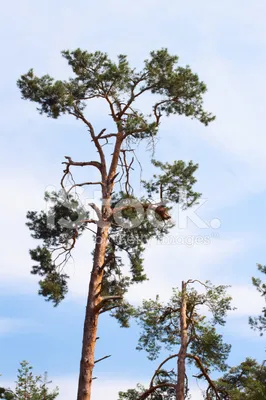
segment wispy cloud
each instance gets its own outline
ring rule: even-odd
[[[18,334],[37,332],[41,327],[34,322],[34,321],[26,319],[14,318],[4,318],[0,317],[0,335],[5,335],[17,333]]]
[[[266,32],[265,23],[266,3],[259,0],[214,2],[210,0],[184,2],[173,0],[167,2],[143,0],[140,8],[133,2],[126,4],[118,0],[91,3],[83,0],[46,1],[45,5],[33,0],[18,1],[12,0],[2,6],[0,30],[6,39],[2,47],[3,60],[2,67],[4,78],[1,83],[1,133],[0,142],[3,153],[1,157],[2,176],[0,205],[3,228],[0,233],[1,257],[0,279],[1,293],[12,292],[16,293],[37,291],[36,279],[29,274],[31,262],[27,250],[33,246],[24,222],[27,209],[39,209],[43,207],[42,198],[46,185],[59,183],[64,155],[90,158],[92,150],[84,129],[75,122],[65,119],[54,121],[39,117],[32,103],[22,102],[15,83],[19,75],[34,67],[38,74],[49,73],[57,78],[67,78],[71,72],[59,53],[63,49],[80,47],[92,51],[100,49],[114,57],[119,53],[126,53],[133,64],[140,66],[152,48],[168,47],[172,54],[179,54],[181,64],[188,63],[208,85],[209,90],[206,100],[206,107],[217,115],[217,120],[207,130],[195,122],[176,117],[165,120],[161,130],[161,136],[156,155],[164,161],[179,158],[192,159],[200,164],[198,188],[208,200],[206,213],[212,217],[219,216],[228,206],[235,207],[233,215],[226,227],[226,232],[219,231],[220,236],[211,238],[211,244],[198,246],[154,244],[146,250],[145,265],[150,281],[133,289],[129,294],[129,299],[138,304],[141,298],[153,297],[158,293],[167,301],[172,287],[180,286],[182,279],[194,278],[211,279],[215,284],[236,282],[238,277],[241,282],[230,289],[238,309],[229,320],[239,328],[239,319],[258,313],[262,304],[258,293],[243,281],[241,268],[251,261],[240,259],[243,254],[252,254],[252,259],[257,260],[257,249],[252,241],[259,233],[248,222],[239,228],[233,219],[238,207],[249,198],[258,218],[258,225],[265,210],[262,203],[254,207],[254,197],[266,190],[265,132],[265,56]],[[68,266],[71,277],[69,301],[83,301],[87,291],[92,243],[89,238],[83,238],[75,253],[75,264]],[[122,368],[124,379],[106,379],[95,383],[95,399],[116,399],[117,390],[136,386]],[[35,329],[30,321],[0,319],[0,335]],[[60,386],[62,400],[74,399],[76,392],[76,377],[59,377],[53,381]],[[96,104],[87,111],[98,128],[106,127],[101,117],[105,110]],[[261,255],[264,256],[264,227],[262,223]],[[187,231],[183,236],[195,235],[195,231]],[[200,399],[193,393],[192,399]]]

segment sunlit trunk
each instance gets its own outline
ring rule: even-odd
[[[95,357],[95,348],[97,333],[97,329],[99,314],[97,307],[99,303],[99,296],[103,274],[102,266],[104,263],[105,256],[108,237],[108,227],[98,228],[97,235],[93,269],[91,275],[85,318],[83,335],[82,354],[80,366],[80,371],[78,391],[78,400],[91,400],[91,390]]]
[[[93,372],[95,361],[95,350],[97,334],[98,322],[100,310],[98,306],[101,299],[101,289],[104,270],[104,265],[108,240],[108,236],[110,225],[108,221],[112,213],[111,206],[111,199],[120,151],[123,139],[123,133],[118,133],[117,139],[115,145],[110,168],[108,175],[102,173],[103,188],[102,186],[103,203],[101,212],[102,214],[102,220],[98,227],[97,231],[93,265],[90,281],[86,310],[83,334],[82,355],[80,365],[80,370],[78,390],[77,400],[91,400],[91,393],[93,376]]]
[[[180,315],[181,342],[180,349],[178,356],[178,363],[177,367],[178,371],[177,370],[178,379],[176,389],[176,400],[185,400],[185,391],[186,369],[186,358],[188,342],[187,323],[187,303],[186,286],[185,282],[182,282],[182,295]]]

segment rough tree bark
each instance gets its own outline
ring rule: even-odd
[[[99,289],[101,286],[103,271],[102,267],[104,262],[106,248],[107,244],[108,228],[98,228],[97,239],[100,242],[96,245],[93,269],[91,275],[91,279],[89,287],[84,326],[83,334],[82,355],[80,365],[80,372],[78,390],[78,400],[89,400],[91,397],[91,386],[93,370],[95,362],[94,361],[95,346],[96,342],[98,320],[99,314],[99,300],[100,302]]]
[[[103,199],[99,225],[97,231],[94,257],[86,309],[83,334],[82,355],[80,365],[80,371],[77,400],[91,400],[91,385],[93,377],[93,371],[95,363],[95,348],[97,333],[98,320],[101,309],[105,299],[101,298],[101,290],[106,252],[108,241],[108,236],[110,225],[109,221],[113,211],[111,208],[111,197],[114,185],[114,180],[116,173],[122,143],[125,136],[121,131],[117,135],[116,141],[109,171],[108,174],[104,155],[96,137],[93,138],[101,159],[102,196]]]
[[[185,400],[185,390],[186,368],[186,360],[188,343],[187,320],[187,299],[186,288],[186,284],[183,280],[182,285],[182,297],[181,301],[180,320],[181,338],[181,342],[180,349],[178,355],[177,371],[178,379],[176,389],[176,400]]]

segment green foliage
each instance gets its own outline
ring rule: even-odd
[[[206,368],[210,369],[212,368],[224,371],[227,367],[226,361],[231,350],[231,346],[223,342],[223,338],[221,334],[218,334],[214,326],[211,326],[203,321],[195,328],[194,332],[197,336],[196,340],[192,340],[190,352],[195,355],[198,355]]]
[[[30,251],[31,259],[39,263],[39,264],[33,266],[31,273],[37,275],[44,277],[44,279],[40,280],[39,283],[40,287],[39,294],[45,297],[47,301],[52,301],[56,307],[62,301],[67,293],[67,283],[68,275],[64,274],[59,270],[57,265],[52,260],[52,256],[50,251],[45,247],[39,247],[39,246],[35,249]]]
[[[159,240],[166,234],[173,225],[168,221],[163,221],[154,209],[146,210],[151,204],[152,188],[156,189],[156,185],[162,184],[166,191],[170,193],[169,200],[176,203],[181,203],[188,208],[200,195],[192,191],[192,186],[196,181],[193,175],[197,167],[190,164],[187,168],[183,162],[182,168],[174,167],[157,162],[156,166],[167,171],[165,175],[155,176],[156,180],[146,185],[147,196],[138,199],[123,192],[113,194],[111,206],[114,211],[122,202],[124,208],[118,223],[116,218],[112,218],[108,244],[105,260],[105,268],[102,287],[102,296],[119,295],[123,296],[127,291],[130,285],[142,282],[147,279],[143,266],[145,246],[149,240],[155,238]],[[37,263],[32,268],[32,274],[41,276],[39,294],[44,296],[47,301],[52,301],[56,307],[64,298],[68,290],[67,285],[68,275],[63,272],[65,264],[71,256],[71,251],[76,240],[82,235],[87,225],[85,221],[89,218],[89,214],[75,197],[62,191],[58,193],[45,193],[45,200],[48,206],[46,211],[36,212],[31,210],[27,215],[27,225],[32,232],[32,237],[43,241],[43,245],[30,251],[31,259]],[[120,308],[111,314],[116,316],[124,314],[122,326],[129,324],[124,322],[126,314],[129,319],[133,311],[128,304],[121,302]],[[189,193],[189,198],[184,199],[178,195],[174,195],[174,190],[178,191],[179,182],[182,182],[182,187],[187,189]],[[124,264],[123,253],[127,256],[130,268],[129,275],[123,273]],[[114,304],[109,304],[109,308],[118,302]]]
[[[146,218],[143,220],[139,217],[140,225],[136,226],[132,225],[132,220],[138,219],[140,213],[143,218],[143,209],[139,210],[136,208],[129,207],[129,209],[124,211],[122,216],[123,220],[119,226],[113,219],[109,234],[109,246],[108,244],[105,260],[105,267],[101,292],[102,296],[118,295],[123,296],[131,285],[145,281],[147,277],[144,271],[143,260],[144,262],[143,254],[145,250],[145,245],[153,238],[160,239],[168,230],[169,224],[165,224],[161,226],[155,226]],[[118,307],[111,311],[111,315],[117,319],[123,327],[128,327],[130,318],[134,313],[134,308],[129,304],[123,300]],[[126,206],[128,200],[136,200],[133,196],[129,196],[121,191],[119,194],[113,195],[112,204],[113,209],[123,201],[123,206]],[[122,254],[126,255],[129,265],[129,270],[127,274],[123,271],[125,268],[125,259]],[[116,300],[103,307],[103,311],[117,305]],[[143,198],[140,202],[145,202]]]
[[[231,368],[225,375],[216,382],[218,388],[220,393],[221,399],[228,400],[265,400],[266,396],[266,367],[264,364],[260,365],[257,361],[253,359],[248,358],[243,362],[239,366]],[[217,399],[210,389],[209,396],[205,399]]]
[[[29,221],[27,225],[33,232],[32,236],[43,241],[44,245],[30,251],[31,259],[37,263],[32,268],[32,274],[41,276],[39,294],[45,296],[47,300],[51,300],[56,306],[64,298],[67,292],[67,282],[68,276],[63,273],[64,267],[70,256],[74,241],[83,234],[86,224],[82,222],[88,218],[88,213],[73,200],[67,203],[62,201],[62,193],[53,193],[52,195],[46,194],[45,199],[50,201],[52,205],[47,212],[42,211],[38,214],[37,212],[28,212],[27,217]],[[131,229],[119,226],[114,222],[111,227],[109,235],[109,244],[107,248],[105,262],[105,269],[102,290],[102,296],[119,295],[123,295],[131,284],[143,281],[147,279],[143,267],[143,258],[144,246],[152,237],[159,237],[166,231],[165,227],[158,228],[153,226],[147,219],[141,225]],[[122,269],[124,265],[122,258],[123,251],[127,256],[130,264],[130,272],[131,276],[123,276]],[[113,208],[117,201],[125,198],[125,194],[121,193],[113,198]],[[123,215],[124,220],[130,221],[134,213],[128,211],[127,215]]]
[[[193,191],[193,185],[197,182],[194,174],[198,168],[198,164],[193,164],[192,160],[187,165],[183,160],[175,161],[172,165],[168,163],[163,163],[155,160],[151,160],[154,166],[161,169],[164,173],[160,175],[153,175],[154,179],[149,182],[143,182],[144,186],[150,199],[154,194],[160,194],[161,198],[173,203],[182,203],[184,207],[189,207],[193,205],[202,194]]]
[[[223,342],[222,337],[216,330],[216,325],[224,325],[227,312],[231,309],[231,298],[226,293],[226,285],[215,286],[208,282],[202,283],[198,281],[188,280],[182,287],[182,291],[173,288],[173,294],[167,304],[161,303],[158,295],[155,300],[144,300],[142,306],[137,309],[134,315],[142,329],[137,349],[146,351],[150,360],[156,359],[164,348],[173,354],[163,361],[154,375],[148,388],[138,385],[136,389],[130,389],[126,392],[119,392],[119,400],[132,400],[147,399],[151,400],[176,399],[175,389],[177,384],[177,374],[172,370],[168,371],[164,369],[167,362],[179,357],[177,346],[181,345],[182,332],[181,327],[181,317],[184,297],[186,301],[187,348],[181,350],[186,352],[185,357],[188,363],[199,369],[200,373],[197,377],[199,379],[204,377],[203,371],[193,357],[199,360],[205,371],[216,370],[225,371],[227,367],[226,362],[231,346]],[[199,293],[193,288],[188,288],[188,284],[199,282],[205,289],[203,293]],[[185,399],[190,398],[188,386],[188,381],[184,384],[186,388]],[[202,314],[203,310],[209,313],[209,318]]]
[[[113,117],[119,129],[123,129],[128,136],[142,139],[156,135],[158,128],[158,121],[162,115],[178,114],[197,119],[206,125],[215,118],[209,113],[204,111],[202,95],[206,92],[206,85],[200,81],[198,75],[192,72],[188,66],[184,68],[178,65],[178,57],[168,55],[167,49],[151,52],[149,60],[145,60],[143,70],[139,72],[129,67],[126,55],[119,55],[117,64],[110,60],[106,53],[99,52],[91,53],[78,49],[74,51],[63,51],[62,55],[68,62],[75,76],[67,81],[55,80],[47,74],[40,78],[34,74],[32,69],[27,73],[21,76],[17,83],[23,98],[40,104],[39,112],[53,118],[57,118],[61,115],[67,113],[79,117],[86,106],[86,101],[95,98],[108,99],[113,106]],[[160,100],[152,106],[152,113],[146,116],[131,105],[139,95],[147,91],[160,96]],[[124,104],[128,104],[127,115],[123,115]],[[150,121],[151,116],[156,121]]]
[[[200,357],[206,367],[224,370],[226,367],[225,361],[227,358],[230,350],[230,346],[222,342],[222,336],[216,332],[215,326],[218,324],[222,326],[225,322],[224,318],[228,310],[231,310],[230,302],[231,298],[226,295],[226,286],[214,286],[207,282],[207,290],[203,293],[199,293],[193,288],[187,290],[187,319],[189,342],[188,352],[192,354]],[[178,344],[180,345],[181,334],[180,327],[180,322],[181,292],[175,289],[169,302],[166,305],[160,302],[159,296],[154,300],[144,301],[141,307],[138,308],[136,315],[138,322],[142,328],[142,332],[139,340],[138,349],[147,351],[149,359],[153,360],[158,357],[163,347],[172,352]],[[212,316],[208,319],[200,314],[202,306],[206,306]]]
[[[135,312],[135,308],[129,303],[123,299],[120,302],[114,306],[116,307],[111,311],[110,315],[116,319],[121,327],[126,328],[130,327],[129,322],[131,317],[134,316]],[[109,306],[110,308],[110,303]]]
[[[202,96],[207,90],[206,85],[200,81],[197,74],[192,73],[191,69],[187,66],[184,68],[177,65],[178,61],[178,57],[169,55],[167,49],[162,49],[158,51],[152,51],[150,60],[145,60],[145,71],[147,75],[147,86],[151,88],[151,92],[157,94],[162,95],[164,99],[158,107],[158,113],[165,113],[167,116],[171,114],[176,114],[188,116],[199,119],[203,123],[206,125],[215,118],[211,115],[203,110]]]
[[[151,52],[141,71],[131,68],[125,55],[119,55],[117,61],[113,62],[106,53],[97,51],[93,53],[77,49],[73,51],[63,51],[62,55],[72,69],[72,77],[66,81],[55,80],[48,75],[37,77],[32,70],[21,76],[17,83],[23,98],[37,103],[39,112],[55,119],[64,114],[69,114],[82,121],[90,133],[98,152],[104,136],[94,134],[92,123],[87,120],[83,112],[91,99],[97,98],[106,101],[110,109],[110,114],[117,127],[117,132],[122,132],[128,151],[131,147],[132,142],[153,137],[157,133],[162,116],[174,114],[183,115],[197,119],[206,125],[215,118],[203,109],[203,96],[206,92],[206,86],[189,67],[178,66],[178,57],[171,56],[166,49]],[[196,181],[194,176],[197,166],[191,162],[187,165],[182,161],[178,161],[171,165],[154,161],[154,165],[162,170],[162,175],[155,175],[153,180],[143,184],[147,191],[147,197],[140,199],[140,204],[145,205],[143,221],[143,212],[130,207],[122,211],[123,226],[118,225],[114,215],[109,235],[109,244],[106,252],[104,274],[101,294],[107,296],[123,296],[131,284],[141,282],[147,279],[143,266],[143,255],[146,243],[153,238],[161,238],[171,225],[163,216],[148,208],[153,194],[159,189],[170,202],[181,203],[189,208],[201,195],[193,191],[192,187]],[[39,293],[57,305],[67,294],[67,276],[63,271],[77,240],[87,226],[88,212],[82,208],[74,197],[64,192],[45,194],[47,202],[53,203],[47,211],[36,212],[30,211],[27,216],[29,229],[33,232],[32,236],[43,241],[43,245],[29,252],[36,263],[31,272],[41,276]],[[150,114],[145,115],[135,107],[136,101],[143,93],[154,94]],[[121,325],[127,325],[126,315],[131,316],[132,307],[121,301],[118,309],[111,313],[120,319]],[[135,196],[130,196],[126,187],[126,193],[112,193],[112,203],[122,199],[132,200]],[[121,253],[127,254],[130,267],[129,274],[121,273],[125,263]],[[183,200],[180,189],[187,191],[187,198]],[[115,137],[118,133],[112,133],[106,136],[106,140]],[[112,308],[116,303],[108,303],[104,310]],[[102,159],[96,166],[103,172]],[[136,226],[134,221],[139,218],[141,223]]]
[[[254,318],[252,317],[249,318],[249,322],[251,326],[252,329],[260,331],[259,332],[262,337],[263,333],[266,329],[266,307],[263,307],[262,312],[263,313],[259,316]],[[266,283],[262,282],[263,281],[259,278],[254,278],[253,276],[252,281],[253,284],[264,299],[266,302]],[[264,274],[266,274],[266,266],[263,266],[260,264],[257,265],[259,271]]]
[[[36,249],[30,250],[30,255],[33,261],[39,264],[32,266],[32,274],[41,276],[43,279],[39,281],[40,287],[39,294],[44,296],[48,301],[52,301],[56,307],[62,301],[67,293],[67,283],[68,275],[63,273],[63,266],[70,256],[70,254],[67,249],[71,248],[73,242],[78,238],[76,234],[77,230],[82,233],[86,226],[83,222],[89,215],[76,199],[70,194],[67,198],[64,192],[45,193],[44,199],[48,205],[49,201],[51,204],[47,212],[41,211],[39,214],[34,211],[28,211],[27,216],[28,221],[26,224],[32,232],[32,237],[36,239],[41,239],[44,244],[41,248],[39,245]],[[58,264],[54,262],[52,255],[55,250],[59,250],[64,256],[63,260]]]
[[[99,96],[99,97],[108,92],[110,95],[115,96],[130,92],[130,83],[134,70],[130,69],[126,55],[119,55],[117,64],[113,62],[108,58],[107,54],[97,51],[94,53],[90,53],[78,49],[72,52],[63,50],[62,55],[68,62],[78,79],[74,80],[77,85],[77,91],[73,93],[81,98],[88,97]],[[82,90],[78,92],[79,85],[81,85]]]
[[[145,388],[140,385],[139,385],[137,389],[130,389],[126,392],[119,392],[119,400],[138,400],[140,396],[145,390]]]
[[[59,395],[58,388],[52,391],[48,390],[47,373],[43,376],[34,376],[32,372],[32,368],[27,361],[22,361],[20,364],[21,367],[18,370],[18,374],[15,391],[14,392],[9,389],[0,388],[0,399],[11,400],[26,400],[24,399],[33,400],[53,400]]]
[[[149,400],[165,400],[163,399],[172,400],[176,400],[176,395],[174,386],[166,386],[169,385],[175,385],[177,378],[176,374],[172,371],[168,371],[161,369],[156,376],[154,380],[154,386],[158,387],[156,390],[152,391],[148,397]],[[138,383],[136,389],[130,389],[125,392],[119,392],[119,400],[139,400],[144,393],[147,392],[147,388],[139,384]],[[185,397],[188,398],[188,396]]]
[[[173,388],[165,387],[166,388],[160,387],[149,395],[148,399],[151,400],[165,400],[163,399],[172,400],[176,400],[176,396],[175,391]],[[117,400],[138,400],[142,397],[141,396],[147,389],[141,385],[137,385],[137,389],[130,389],[125,392],[119,392],[119,399]]]
[[[198,166],[191,163],[186,167],[185,163],[181,162],[176,162],[173,166],[154,161],[155,166],[167,172],[163,175],[154,175],[154,180],[143,184],[147,192],[147,198],[144,197],[139,200],[133,196],[123,192],[113,195],[112,204],[113,209],[123,201],[123,206],[129,205],[122,213],[122,220],[119,226],[114,219],[109,235],[109,244],[106,255],[106,267],[103,282],[103,291],[104,295],[125,294],[129,286],[134,283],[142,282],[147,279],[143,266],[145,246],[149,240],[155,238],[159,241],[166,234],[173,225],[170,221],[158,224],[159,217],[155,211],[146,213],[144,208],[150,206],[153,193],[158,193],[158,187],[162,189],[166,194],[167,200],[173,203],[181,203],[185,207],[190,207],[201,194],[192,191],[192,185],[196,183],[196,179],[193,175]],[[122,259],[119,255],[121,251],[127,254],[130,266],[131,277],[125,276],[122,277],[122,270],[123,264]],[[133,312],[131,307],[126,304],[122,309],[123,319],[131,317]],[[179,189],[186,189],[188,194],[185,199],[179,195]],[[136,201],[136,208],[131,208],[132,201]],[[139,225],[135,226],[132,221],[139,221]],[[118,316],[117,309],[112,315]]]
[[[81,232],[85,229],[86,225],[83,220],[89,217],[89,213],[81,206],[79,201],[70,194],[67,195],[62,191],[57,192],[45,193],[44,199],[47,204],[48,212],[41,211],[39,214],[35,211],[28,211],[27,216],[28,221],[26,224],[32,232],[32,237],[35,239],[42,239],[46,247],[63,245],[67,246],[73,238],[73,231],[78,228]]]

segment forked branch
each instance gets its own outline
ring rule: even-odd
[[[167,358],[159,365],[154,374],[151,380],[150,385],[150,389],[153,386],[154,380],[164,364],[165,364],[170,360],[174,358],[177,358],[178,356],[178,354],[173,354],[175,355],[172,355]]]
[[[64,181],[68,175],[72,175],[70,171],[70,167],[73,166],[80,166],[78,167],[91,166],[96,167],[101,173],[102,171],[102,164],[96,161],[83,162],[79,162],[73,161],[71,157],[67,156],[65,156],[65,158],[67,161],[61,163],[66,165],[66,167],[63,172],[63,176],[61,180],[61,186],[65,192],[65,190]]]
[[[217,400],[221,400],[221,398],[217,389],[214,383],[209,376],[206,369],[198,356],[187,353],[187,357],[194,360],[198,366],[209,385],[213,390],[216,396]]]

